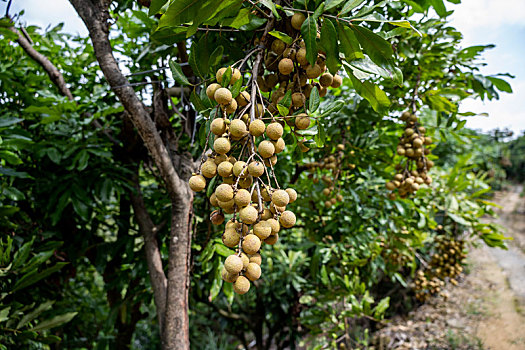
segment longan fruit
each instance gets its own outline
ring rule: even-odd
[[[234,196],[234,200],[235,204],[239,207],[244,207],[249,205],[251,201],[251,197],[250,192],[245,189],[241,189],[237,191],[237,192]]]
[[[264,134],[266,128],[265,124],[262,120],[258,119],[256,119],[249,124],[249,131],[251,135],[258,137]]]
[[[393,182],[387,182],[386,184],[386,188],[389,190],[394,190],[396,187]]]
[[[275,54],[280,55],[283,53],[286,47],[286,44],[282,41],[279,39],[275,39],[272,43],[271,45],[271,49]]]
[[[273,216],[273,215],[270,210],[265,208],[263,211],[262,216],[261,214],[261,219],[263,220],[267,220],[272,218]]]
[[[249,235],[245,236],[242,242],[242,250],[247,254],[254,254],[258,252],[261,246],[261,241],[256,235],[252,234],[247,234]]]
[[[232,200],[234,196],[233,188],[230,185],[226,184],[221,184],[216,188],[215,192],[217,199],[221,202],[226,202]]]
[[[276,122],[271,122],[266,128],[266,135],[272,140],[277,140],[282,137],[284,131],[282,126],[280,123]]]
[[[232,248],[238,245],[240,241],[240,234],[233,228],[226,228],[222,236],[222,241],[224,245],[230,248]]]
[[[272,203],[277,206],[280,207],[286,206],[289,202],[290,200],[288,193],[284,190],[279,189],[273,192],[271,197],[272,199]]]
[[[276,165],[277,161],[278,160],[276,155],[274,153],[274,155],[268,158],[264,159],[264,165],[268,167]]]
[[[333,88],[339,88],[342,84],[342,77],[337,74],[336,73],[333,77],[333,80],[331,86]]]
[[[233,288],[234,292],[240,295],[246,294],[249,290],[250,288],[250,284],[249,280],[245,277],[243,276],[239,276],[233,284]]]
[[[238,119],[235,119],[231,121],[229,129],[231,135],[235,137],[242,137],[246,135],[248,131],[246,125],[242,120]]]
[[[286,48],[283,53],[283,57],[288,58],[289,58],[293,61],[295,60],[296,52],[297,51],[293,48]]]
[[[269,224],[265,221],[261,221],[257,223],[256,223],[253,228],[253,233],[262,240],[266,239],[267,237],[271,235],[272,231],[270,224]]]
[[[260,278],[262,272],[260,267],[259,264],[251,262],[248,265],[245,272],[245,276],[251,281],[254,281]]]
[[[242,75],[239,69],[236,68],[232,70],[232,73],[230,83],[231,85],[235,84],[238,80],[242,79]]]
[[[218,70],[216,73],[216,79],[218,83],[222,83],[222,77],[226,71],[228,69],[225,67],[223,67],[219,69]]]
[[[233,164],[232,164],[228,161],[224,161],[219,164],[217,168],[217,173],[222,177],[229,177],[232,175],[233,171]]]
[[[296,201],[298,196],[296,191],[295,190],[291,188],[288,188],[285,190],[289,196],[289,204],[290,204]]]
[[[302,48],[298,50],[296,54],[295,59],[301,66],[308,66],[309,64],[309,63],[306,57],[306,49]]]
[[[264,106],[262,104],[258,103],[256,106],[255,111],[255,117],[258,118],[262,117],[264,114]]]
[[[262,163],[258,161],[251,161],[249,165],[248,166],[248,173],[252,176],[257,177],[261,176],[264,172],[265,167],[264,167],[263,163]]]
[[[319,90],[319,96],[322,97],[326,96],[326,95],[328,91],[326,87],[321,86],[321,88]]]
[[[258,215],[258,213],[256,209],[252,206],[248,206],[243,208],[239,211],[239,217],[244,224],[248,224],[249,225],[255,223],[257,219]]]
[[[243,251],[240,256],[242,261],[243,261],[243,271],[244,269],[245,271],[248,266],[250,262],[249,263],[249,259],[248,255],[246,255]]]
[[[319,77],[321,75],[322,71],[319,65],[317,64],[307,66],[306,71],[306,76],[310,79],[315,79]]]
[[[254,254],[249,256],[249,262],[251,263],[255,263],[259,265],[261,265],[262,261],[262,258],[260,254],[258,253]]]
[[[217,166],[213,160],[212,159],[208,159],[202,164],[201,168],[201,172],[204,177],[208,178],[212,178],[216,175],[217,171]]]
[[[275,148],[275,154],[279,154],[280,153],[284,150],[286,146],[284,141],[283,138],[279,138],[279,139],[275,141],[271,141]]]
[[[294,107],[303,107],[305,103],[306,99],[305,94],[298,92],[292,94],[292,103]]]
[[[293,28],[297,30],[301,30],[301,27],[302,25],[306,19],[305,15],[299,12],[295,12],[292,17],[291,20],[291,24]]]
[[[221,278],[226,282],[232,283],[236,281],[239,276],[237,275],[239,274],[232,274],[230,273],[223,267],[221,271]]]
[[[242,188],[246,189],[250,187],[253,183],[253,177],[250,175],[249,175],[244,178],[240,178],[239,182],[239,186]]]
[[[268,158],[274,155],[275,151],[275,146],[269,141],[265,140],[261,142],[260,143],[258,147],[258,153],[264,158]]]
[[[278,75],[274,73],[275,74],[270,74],[265,77],[265,82],[267,87],[271,89],[272,89],[277,85],[279,81],[279,77]]]
[[[279,72],[284,75],[288,75],[293,72],[294,68],[293,62],[291,59],[287,58],[282,58],[284,59],[281,59],[278,65]]]
[[[271,197],[270,196],[267,188],[265,187],[264,186],[261,190],[261,195],[264,201],[268,202],[271,201]]]
[[[216,196],[215,193],[211,193],[213,194],[211,195],[209,200],[211,205],[211,206],[216,207],[220,206],[218,205],[218,201]]]
[[[279,221],[278,221],[272,217],[267,219],[266,220],[266,221],[270,226],[272,230],[272,235],[279,233],[280,229],[280,225]]]
[[[278,234],[273,234],[264,240],[264,242],[270,245],[274,245],[278,240],[279,236]]]
[[[300,113],[302,114],[297,115],[295,119],[295,125],[297,129],[302,130],[307,129],[310,125],[310,118],[304,113]]]
[[[195,192],[198,192],[203,190],[206,186],[206,179],[201,175],[194,175],[189,179],[189,183],[190,189],[191,189]]]
[[[237,109],[237,103],[235,99],[232,99],[228,105],[224,106],[224,109],[227,114],[234,114]]]
[[[244,161],[237,161],[233,166],[233,174],[237,177],[246,177],[248,174],[246,168],[245,170],[246,164]],[[242,176],[241,176],[241,172],[242,172]]]
[[[217,89],[218,89],[222,86],[221,85],[216,83],[213,83],[209,85],[206,90],[206,94],[210,100],[215,101],[214,95]]]
[[[287,210],[283,212],[280,217],[279,222],[282,226],[286,228],[290,228],[294,226],[296,222],[296,217],[294,213],[290,211]]]
[[[225,154],[229,152],[231,148],[231,146],[230,141],[227,139],[229,138],[222,137],[218,138],[214,141],[214,145],[213,147],[215,152],[219,154]]]
[[[320,85],[324,87],[329,87],[332,85],[334,77],[329,73],[328,72],[323,74],[322,74],[319,80]]]
[[[215,91],[214,98],[216,102],[222,105],[228,105],[232,100],[232,96],[231,91],[226,88],[222,87],[220,88],[219,88]]]
[[[226,271],[232,274],[237,274],[241,272],[243,268],[243,264],[242,259],[238,256],[234,254],[228,256],[225,261],[224,264],[224,269],[225,267]]]
[[[246,91],[241,91],[237,97],[236,98],[237,103],[239,107],[243,107],[247,105],[250,102],[251,98],[250,94]]]
[[[215,118],[212,122],[210,126],[210,128],[213,134],[220,136],[224,134],[226,130],[226,124],[224,119],[222,118]]]

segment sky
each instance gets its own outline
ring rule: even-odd
[[[502,73],[510,73],[516,77],[509,80],[513,89],[513,94],[500,93],[500,100],[484,101],[469,99],[463,102],[459,110],[463,112],[470,111],[477,113],[488,113],[489,117],[477,116],[467,118],[467,127],[488,131],[495,128],[508,128],[515,132],[516,136],[525,130],[525,0],[463,0],[461,4],[456,5],[446,2],[447,10],[455,10],[450,18],[451,24],[464,34],[463,46],[495,44],[496,47],[484,53],[484,62],[488,65],[481,68],[481,73],[487,75]],[[22,23],[29,25],[35,24],[43,28],[64,22],[64,31],[87,36],[87,31],[83,23],[67,0],[53,0],[49,1],[35,0],[14,0],[10,11],[12,15],[24,9],[25,13],[22,17]],[[0,13],[5,13],[6,2],[0,2]]]

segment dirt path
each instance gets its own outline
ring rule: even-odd
[[[507,235],[514,238],[509,243],[509,250],[489,248],[483,244],[470,252],[468,262],[469,275],[461,277],[459,287],[446,286],[445,293],[450,296],[445,300],[441,297],[436,296],[404,318],[395,318],[390,325],[376,333],[376,346],[379,350],[392,349],[441,349],[525,350],[525,198],[520,197],[522,186],[514,186],[508,191],[498,192],[494,201],[503,207],[498,210],[499,218],[492,221],[505,227]]]

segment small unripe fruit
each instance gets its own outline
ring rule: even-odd
[[[203,190],[206,186],[206,181],[203,175],[193,175],[189,180],[189,185],[191,189],[195,192],[198,192]]]
[[[277,206],[280,207],[286,206],[289,202],[290,200],[289,196],[287,192],[283,190],[277,190],[275,191],[274,191],[271,198],[272,198],[272,203]]]
[[[213,101],[215,100],[214,95],[217,89],[218,89],[221,87],[220,85],[216,83],[213,83],[209,85],[206,90],[206,94],[210,100],[211,99]]]
[[[201,168],[201,172],[204,177],[208,178],[212,178],[216,175],[217,171],[217,166],[213,160],[212,159],[208,159],[202,164]]]
[[[294,189],[290,188],[288,188],[285,190],[288,195],[289,195],[289,205],[297,200],[297,193]]]
[[[276,39],[272,42],[271,47],[271,49],[275,54],[280,55],[283,53],[286,47],[286,44],[282,41],[278,39]]]
[[[226,228],[225,231],[222,236],[222,240],[224,245],[230,248],[232,248],[238,245],[240,241],[240,236],[238,232],[233,228]]]
[[[275,146],[269,141],[265,140],[260,143],[258,147],[258,153],[264,158],[269,158],[274,155],[275,151]]]
[[[216,102],[222,105],[228,105],[232,100],[232,96],[231,91],[226,88],[222,88],[217,89],[214,95],[214,98]]]
[[[266,239],[267,237],[271,235],[272,231],[270,224],[265,221],[260,221],[259,223],[255,224],[253,230],[254,234],[262,240]]]
[[[227,138],[221,137],[219,138],[217,138],[214,143],[214,151],[219,154],[225,154],[229,152],[231,148],[231,146],[230,142]]]
[[[342,77],[336,74],[335,76],[334,74],[333,80],[331,86],[333,88],[339,88],[342,84]]]
[[[243,264],[242,260],[239,256],[235,255],[231,255],[226,258],[224,265],[224,269],[225,267],[226,271],[232,274],[237,274],[241,272],[243,268]]]
[[[246,267],[245,275],[250,281],[254,281],[260,278],[261,274],[262,273],[261,268],[258,264],[252,262],[250,263],[249,263],[247,269]]]
[[[250,288],[250,284],[249,280],[245,277],[243,276],[239,276],[233,284],[233,288],[234,292],[240,295],[246,294],[249,290]]]
[[[281,138],[279,138],[279,139],[275,141],[271,141],[275,148],[275,154],[279,154],[280,153],[284,150],[286,145],[285,144],[284,140]]]
[[[294,226],[296,222],[296,217],[294,213],[290,211],[286,210],[288,211],[284,211],[281,215],[279,221],[282,226],[286,228],[290,228]]]
[[[213,134],[220,136],[225,133],[226,129],[226,124],[224,119],[222,118],[217,118],[213,120],[210,126],[210,128]]]
[[[329,87],[332,85],[334,77],[329,73],[324,73],[319,79],[319,83],[324,87]]]
[[[266,133],[269,138],[273,140],[277,140],[282,137],[283,133],[283,128],[281,124],[276,122],[273,122],[268,125],[266,129]]]
[[[247,134],[247,130],[246,125],[242,120],[238,119],[235,119],[231,121],[231,122],[229,130],[232,136],[237,137],[242,137],[246,135]]]
[[[279,236],[278,234],[272,234],[272,235],[265,239],[264,242],[270,245],[274,245],[278,240]]]
[[[292,103],[294,107],[303,107],[305,103],[306,99],[305,94],[298,92],[292,94]]]
[[[261,176],[264,172],[265,167],[264,166],[261,162],[257,161],[252,161],[248,166],[248,173],[252,176],[257,177]]]
[[[284,75],[288,75],[293,72],[294,66],[293,67],[293,62],[291,59],[287,58],[283,58],[279,63],[278,68],[280,73]]]
[[[307,129],[310,125],[310,118],[304,113],[300,113],[302,114],[297,115],[295,119],[295,125],[297,129],[302,130]]]
[[[299,12],[295,12],[291,19],[291,24],[293,28],[297,30],[301,30],[301,27],[304,22],[306,19],[305,15]]]
[[[218,200],[222,202],[226,202],[232,200],[234,196],[233,188],[230,185],[226,184],[221,184],[216,188],[215,193],[216,195]]]
[[[225,162],[221,162],[217,168],[217,173],[222,177],[229,177],[232,175],[233,171],[233,165],[228,161],[223,161]]]
[[[245,236],[242,242],[242,247],[243,251],[247,254],[254,254],[258,252],[261,246],[261,241],[256,235],[252,234],[247,234],[249,235]]]
[[[247,105],[250,101],[251,97],[249,93],[246,91],[241,91],[237,97],[236,98],[237,103],[239,107],[243,107]]]
[[[315,79],[321,75],[322,71],[319,65],[317,64],[313,65],[309,65],[306,69],[306,76],[310,79]]]
[[[262,120],[258,119],[256,119],[249,124],[249,130],[250,134],[257,137],[263,135],[265,131],[265,124]]]
[[[258,213],[256,209],[252,206],[248,206],[243,208],[239,211],[239,217],[244,224],[248,224],[249,225],[255,223],[257,219],[258,215]]]

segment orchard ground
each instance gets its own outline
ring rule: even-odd
[[[483,244],[471,250],[469,256],[467,273],[461,280],[459,286],[448,285],[446,289],[447,299],[436,296],[427,303],[414,310],[406,318],[400,317],[394,318],[391,323],[375,334],[374,341],[377,349],[471,349],[516,350],[525,349],[525,201],[523,197],[523,186],[516,185],[495,194],[494,201],[502,207],[497,210],[499,217],[491,221],[504,226],[507,236],[512,237],[508,244],[509,249],[505,251],[497,248],[490,248]]]

